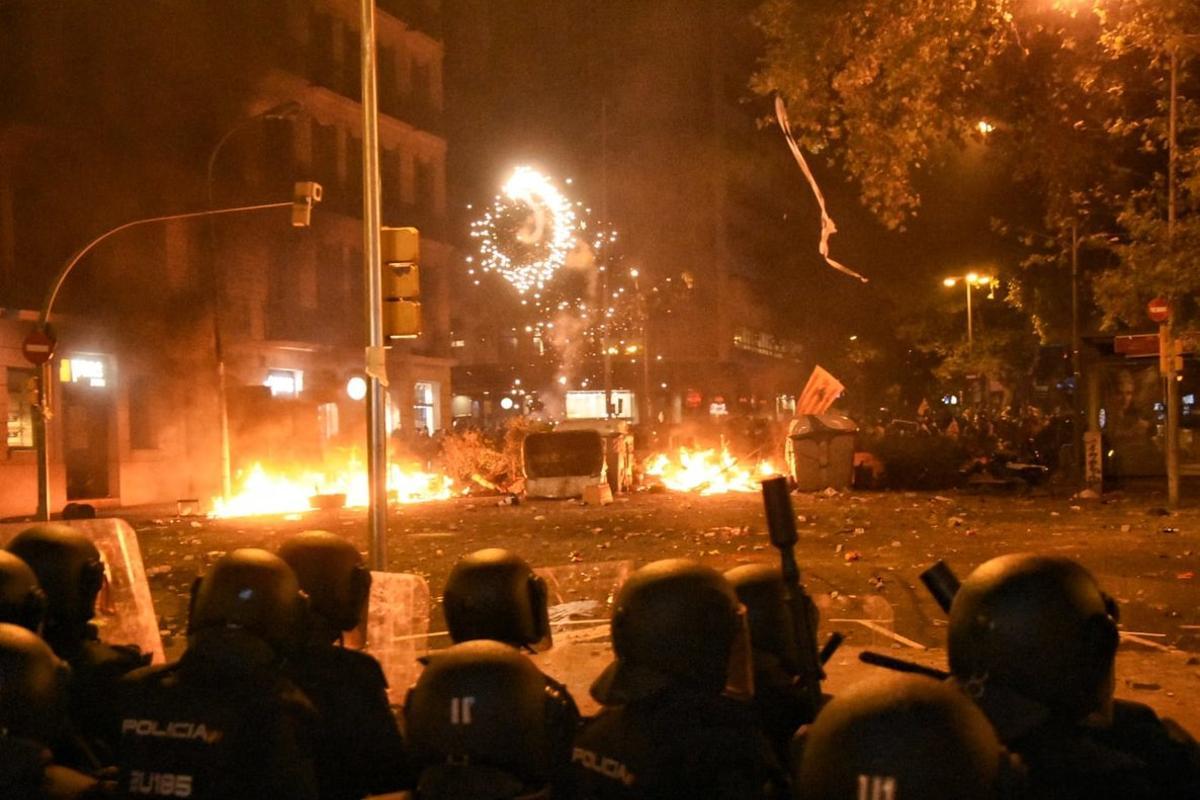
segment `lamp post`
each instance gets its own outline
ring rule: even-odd
[[[214,223],[210,218],[208,229],[208,236],[212,308],[213,344],[218,383],[217,392],[221,456],[222,497],[228,498],[232,495],[231,462],[231,449],[228,410],[226,367],[221,330],[221,305],[220,294],[223,283],[216,244],[216,233]],[[262,120],[277,119],[291,119],[304,109],[297,101],[287,101],[241,120],[227,130],[217,141],[209,155],[206,167],[206,191],[209,208],[214,207],[214,171],[218,157],[226,143],[237,133]]]
[[[972,289],[979,286],[990,285],[993,280],[992,276],[971,272],[964,275],[946,277],[943,281],[943,285],[954,288],[960,281],[966,286],[967,334],[968,348],[969,352],[973,352],[973,316]]]

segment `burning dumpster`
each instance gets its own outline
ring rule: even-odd
[[[558,425],[555,432],[565,432],[583,430],[593,430],[599,433],[604,443],[605,465],[605,475],[613,495],[632,490],[634,481],[634,438],[629,429],[629,423],[619,419],[574,419],[565,421]]]
[[[853,459],[857,426],[851,418],[838,414],[800,415],[791,420],[785,446],[788,469],[797,489],[803,491],[816,491],[829,487],[840,489],[851,487],[853,478]]]
[[[526,494],[531,497],[564,498],[583,496],[584,487],[604,482],[606,478],[605,442],[599,431],[591,429],[529,434],[524,441],[522,451],[523,469],[526,480]]]

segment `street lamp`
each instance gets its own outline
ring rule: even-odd
[[[228,498],[232,495],[231,460],[231,449],[228,410],[226,369],[220,323],[220,293],[223,282],[217,254],[215,228],[211,218],[208,227],[212,308],[213,342],[218,382],[217,391],[221,453],[222,496]],[[291,119],[303,111],[303,106],[295,100],[278,104],[241,120],[231,127],[218,139],[209,156],[206,167],[206,191],[209,208],[214,207],[214,172],[217,159],[225,145],[235,134],[262,120]]]
[[[994,279],[991,275],[981,275],[975,272],[970,272],[964,275],[946,277],[943,281],[943,285],[947,287],[955,287],[960,281],[966,286],[967,331],[968,349],[973,351],[973,319],[972,288],[990,285]]]

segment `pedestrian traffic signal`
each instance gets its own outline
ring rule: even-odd
[[[381,232],[383,323],[383,331],[386,338],[416,338],[422,331],[419,274],[419,230],[412,227],[383,227]]]
[[[311,223],[311,215],[312,207],[321,201],[322,195],[322,188],[319,183],[311,181],[303,181],[294,183],[294,191],[292,209],[292,227],[309,227]]]

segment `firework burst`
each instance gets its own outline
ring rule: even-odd
[[[576,244],[579,223],[574,207],[551,180],[532,168],[523,166],[516,169],[489,210],[472,225],[471,235],[479,241],[480,266],[483,270],[497,273],[510,283],[522,297],[528,294],[539,297],[549,281],[563,265]]]

